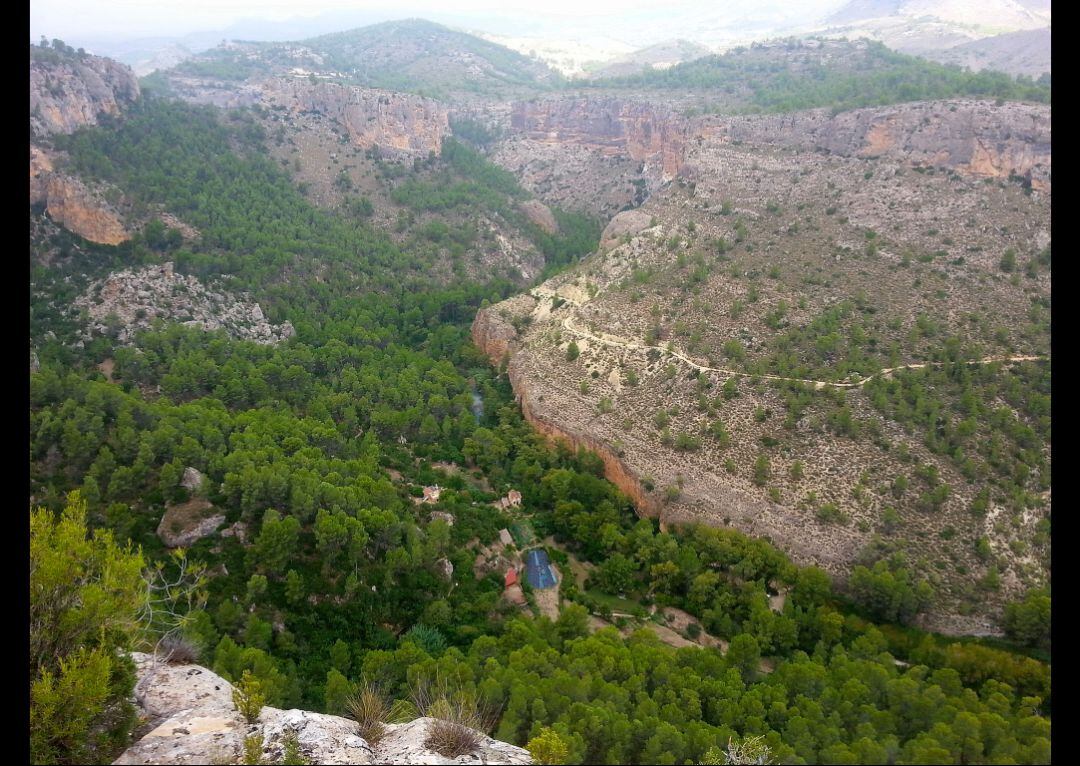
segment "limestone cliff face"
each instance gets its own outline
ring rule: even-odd
[[[343,126],[355,144],[364,148],[376,147],[396,152],[419,155],[441,152],[442,138],[450,133],[447,108],[439,102],[418,96],[321,82],[312,83],[308,80],[282,77],[266,80],[261,85],[261,101],[271,107],[284,107],[293,113],[317,112]]]
[[[682,120],[670,110],[650,104],[632,102],[616,98],[574,98],[570,99],[552,99],[514,103],[511,113],[511,128],[531,139],[546,142],[580,144],[612,156],[623,155],[644,164],[644,174],[660,176],[665,181],[674,178],[681,166],[684,152],[685,128]]]
[[[566,442],[574,449],[583,448],[595,452],[601,459],[605,468],[605,477],[632,500],[638,513],[645,516],[655,516],[665,520],[660,505],[645,490],[641,483],[624,462],[608,445],[590,435],[560,426],[557,418],[545,413],[542,403],[534,400],[521,371],[522,357],[513,355],[517,332],[511,324],[490,308],[479,311],[472,325],[471,332],[473,343],[498,367],[508,356],[507,374],[525,419],[549,440]]]
[[[126,229],[118,213],[102,199],[101,193],[78,179],[55,172],[53,158],[39,147],[31,145],[29,174],[30,200],[31,205],[44,205],[46,213],[59,224],[90,241],[102,244],[116,245],[128,240],[131,235]]]
[[[40,136],[62,133],[70,133],[79,128],[96,124],[102,115],[118,115],[139,99],[140,92],[136,77],[130,68],[107,58],[85,55],[81,57],[56,54],[55,58],[47,56],[32,57],[30,64],[30,123],[33,133]]]
[[[710,169],[696,167],[687,157],[692,147],[713,143],[737,143],[815,150],[848,157],[880,157],[917,166],[941,167],[974,177],[1001,179],[1019,175],[1038,191],[1050,191],[1051,174],[1050,107],[1042,105],[958,99],[866,108],[833,115],[825,108],[779,115],[683,117],[666,106],[611,97],[550,98],[511,105],[508,135],[491,157],[519,177],[524,185],[547,201],[604,215],[639,205],[667,181],[683,176],[698,177]]]
[[[854,110],[831,116],[827,110],[819,109],[783,115],[704,119],[695,126],[695,132],[723,141],[781,145],[822,150],[843,156],[860,157],[884,157],[917,165],[946,167],[963,174],[989,178],[1007,178],[1011,175],[1027,178],[1035,190],[1049,190],[1051,181],[1051,130],[1049,106],[1014,103],[999,105],[988,101],[958,100],[914,103]]]
[[[49,135],[70,133],[80,128],[97,124],[104,115],[117,116],[139,99],[139,87],[134,74],[128,67],[105,58],[48,51],[33,54],[30,63],[30,129],[36,140],[47,142]],[[30,201],[32,205],[42,205],[51,218],[69,230],[93,242],[115,245],[131,238],[120,216],[103,198],[99,190],[78,179],[54,171],[55,158],[40,146],[30,146]]]
[[[389,724],[386,735],[375,747],[358,735],[356,722],[341,717],[298,710],[282,710],[264,706],[256,723],[248,724],[234,708],[231,683],[199,665],[164,664],[147,654],[133,654],[139,673],[134,695],[147,732],[113,763],[118,764],[189,764],[242,762],[244,739],[255,734],[263,736],[263,763],[281,763],[286,737],[294,734],[308,762],[322,764],[532,764],[528,751],[484,736],[477,751],[451,760],[426,748],[424,741],[433,718],[420,718],[405,724]]]

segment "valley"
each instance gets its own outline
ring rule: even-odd
[[[289,43],[229,42],[139,80],[123,65],[55,43],[30,51],[30,486],[34,535],[82,535],[80,545],[39,548],[59,572],[86,546],[132,540],[122,567],[193,579],[188,595],[143,627],[81,638],[117,679],[184,687],[203,671],[266,702],[265,721],[244,723],[224,695],[205,697],[221,760],[240,763],[257,732],[264,757],[282,759],[294,732],[306,758],[451,758],[409,739],[455,704],[470,708],[487,763],[542,761],[552,740],[565,763],[717,762],[734,742],[765,742],[775,762],[1040,762],[1049,758],[1051,451],[1051,140],[1049,83],[951,69],[862,40],[785,40],[643,71],[628,64],[572,81],[535,58],[431,22],[410,19]],[[77,752],[58,733],[49,673],[67,673],[42,652],[32,705],[34,761],[180,762],[211,755],[188,705],[103,690]],[[403,717],[352,736],[361,692]],[[175,662],[145,655],[166,639],[178,649]]]

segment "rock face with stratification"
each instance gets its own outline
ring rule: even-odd
[[[248,724],[233,705],[231,683],[198,665],[172,665],[156,662],[150,654],[134,653],[139,678],[133,694],[148,730],[113,763],[118,764],[175,764],[240,763],[246,737],[262,735],[264,763],[278,763],[283,758],[285,738],[294,734],[303,755],[313,764],[532,764],[528,751],[484,736],[475,752],[452,759],[431,751],[424,744],[432,718],[419,718],[406,724],[387,724],[387,734],[375,748],[358,735],[356,722],[345,718],[295,709],[285,710],[264,706],[256,723]]]
[[[832,116],[825,108],[780,115],[704,119],[698,132],[715,137],[721,134],[734,142],[778,145],[825,151],[841,156],[886,158],[916,165],[944,167],[969,176],[1000,179],[1016,176],[1026,178],[1035,190],[1050,190],[1051,159],[1050,107],[1046,105],[970,100],[920,102],[853,110]]]
[[[674,178],[683,159],[684,122],[664,107],[614,98],[577,98],[573,99],[552,99],[515,103],[511,109],[511,127],[534,140],[582,144],[606,154],[625,155],[635,161],[644,163],[646,173],[659,175],[664,181]]]
[[[833,115],[827,108],[774,115],[708,116],[689,118],[662,104],[609,97],[564,97],[513,103],[510,111],[507,138],[494,151],[492,159],[518,176],[526,187],[548,202],[605,216],[639,205],[665,185],[676,179],[694,181],[707,178],[713,169],[701,166],[693,157],[696,147],[723,144],[786,148],[856,158],[880,158],[924,168],[942,168],[964,176],[1000,180],[1019,177],[1033,190],[1049,192],[1051,183],[1050,109],[1049,105],[962,99],[919,102],[852,110]]]
[[[130,68],[111,59],[89,55],[63,54],[50,51],[32,53],[30,63],[30,124],[32,133],[39,136],[70,133],[82,127],[96,125],[104,115],[118,116],[138,100],[140,93],[137,79]]]

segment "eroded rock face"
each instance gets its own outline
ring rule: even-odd
[[[69,230],[93,242],[101,244],[117,245],[130,239],[130,234],[126,229],[119,214],[103,198],[103,190],[92,187],[78,179],[55,172],[53,156],[40,147],[31,145],[29,176],[30,204],[43,205],[48,216]]]
[[[511,127],[533,140],[581,144],[610,155],[624,155],[643,164],[645,175],[658,175],[664,180],[674,179],[682,162],[685,132],[683,122],[667,109],[649,104],[631,102],[616,98],[575,98],[571,99],[553,99],[515,103],[511,111]]]
[[[267,80],[261,84],[260,101],[270,107],[283,107],[293,113],[318,112],[344,127],[355,144],[366,149],[374,147],[395,152],[425,156],[431,152],[439,154],[443,137],[450,133],[447,107],[433,100],[413,95],[320,82],[312,83],[303,79],[281,77]]]
[[[916,166],[940,167],[978,178],[1005,179],[1020,176],[1036,191],[1049,191],[1051,176],[1050,107],[1043,105],[961,99],[901,104],[853,110],[833,115],[825,108],[778,115],[683,117],[664,105],[610,98],[553,98],[513,104],[509,122],[510,136],[492,153],[492,159],[518,176],[524,186],[549,202],[602,215],[638,206],[670,180],[707,178],[712,169],[700,167],[690,158],[693,148],[711,144],[744,144],[821,151],[847,157],[888,159]]]
[[[1011,174],[1029,179],[1033,188],[1046,191],[1050,188],[1051,154],[1050,107],[1043,105],[1010,103],[999,106],[990,101],[957,100],[914,103],[854,110],[831,116],[827,110],[819,109],[782,115],[703,119],[697,132],[709,136],[755,144],[774,144],[827,151],[841,156],[886,158],[918,165],[951,168],[960,173],[989,178],[1008,178]]]
[[[41,136],[60,133],[66,134],[85,126],[96,125],[102,115],[117,115],[138,100],[140,93],[136,77],[130,68],[110,59],[89,55],[79,56],[61,56],[57,53],[57,61],[49,57],[32,57],[30,63],[30,124],[32,132]]]
[[[387,725],[387,735],[375,748],[358,735],[355,722],[345,718],[295,709],[263,708],[256,723],[248,724],[233,706],[231,684],[213,672],[196,665],[169,665],[156,662],[151,655],[134,653],[139,679],[133,692],[142,716],[153,727],[113,763],[122,764],[240,763],[245,737],[262,735],[264,761],[272,763],[281,762],[286,736],[295,735],[304,756],[312,763],[325,764],[530,764],[528,751],[484,736],[477,751],[451,760],[427,749],[424,743],[432,718],[420,718],[405,724]]]
[[[522,355],[515,355],[518,333],[510,323],[497,314],[493,307],[479,311],[472,325],[471,334],[474,344],[497,366],[509,358],[507,373],[525,419],[549,440],[566,442],[575,450],[582,448],[595,452],[604,463],[605,477],[633,501],[640,514],[647,516],[660,516],[661,506],[643,490],[642,483],[622,459],[611,450],[602,440],[592,437],[583,430],[566,427],[564,419],[547,412],[540,403],[535,401],[522,370],[526,357]]]

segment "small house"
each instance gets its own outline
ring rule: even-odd
[[[438,502],[441,492],[441,488],[437,485],[432,486],[427,486],[423,487],[423,503],[434,503]]]
[[[518,584],[518,574],[516,568],[511,568],[506,571],[504,581],[504,586],[507,588]]]
[[[550,563],[547,553],[544,549],[535,549],[528,551],[526,558],[526,577],[530,585],[536,590],[552,587],[558,584],[558,578],[553,567]]]

